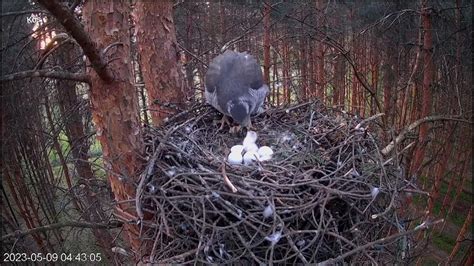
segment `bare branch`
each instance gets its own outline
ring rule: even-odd
[[[61,4],[54,0],[37,0],[42,5],[57,19],[76,41],[80,45],[83,50],[85,54],[89,59],[93,68],[101,79],[107,82],[111,82],[113,80],[113,76],[108,69],[106,63],[102,57],[99,50],[88,34],[84,29],[80,22],[69,9],[67,6]]]
[[[76,81],[91,84],[90,77],[83,73],[73,73],[62,71],[58,71],[51,69],[46,69],[42,70],[34,70],[19,72],[7,75],[1,76],[0,81],[4,82],[5,81],[9,81],[29,78],[38,77],[43,77],[47,78],[60,79]]]
[[[345,258],[352,255],[374,246],[380,244],[386,243],[401,237],[412,234],[418,231],[427,229],[428,228],[439,223],[443,222],[443,219],[442,219],[431,222],[424,222],[420,225],[411,230],[392,235],[385,238],[382,238],[377,240],[358,247],[335,258],[332,258],[328,260],[321,263],[323,265],[331,265],[336,263],[334,262],[340,261]]]
[[[48,57],[50,55],[56,50],[60,47],[67,42],[72,42],[72,40],[68,35],[64,33],[60,33],[52,38],[51,40],[45,48],[45,50],[41,58],[36,65],[34,69],[35,70],[41,68],[45,61]]]
[[[407,127],[403,129],[401,133],[383,149],[382,148],[381,153],[385,156],[389,154],[393,150],[396,145],[405,140],[407,134],[415,129],[419,126],[423,124],[428,122],[441,121],[454,121],[467,123],[472,124],[472,122],[467,120],[461,119],[458,117],[435,116],[429,116],[418,120],[414,122]]]
[[[122,222],[116,221],[109,223],[94,223],[84,222],[68,221],[66,222],[57,223],[46,225],[47,226],[38,227],[22,231],[18,231],[2,236],[1,240],[2,242],[10,238],[19,238],[31,234],[57,229],[65,227],[91,228],[94,229],[108,229],[121,227],[123,224]]]
[[[46,14],[48,13],[42,10],[25,10],[23,11],[8,12],[0,13],[0,17],[13,16],[23,15],[37,13],[42,13]]]

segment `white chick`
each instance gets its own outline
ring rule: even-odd
[[[259,160],[258,153],[254,151],[249,151],[245,153],[243,157],[244,163],[246,165],[250,165],[254,163],[255,161]]]
[[[233,152],[242,153],[244,149],[244,146],[242,145],[235,145],[231,148],[231,152]]]
[[[231,152],[228,156],[228,161],[231,165],[235,165],[242,164],[242,157],[241,152]]]
[[[270,147],[266,146],[263,146],[258,149],[258,153],[260,161],[266,161],[271,159],[274,152],[273,151]]]
[[[244,147],[252,143],[255,144],[257,139],[257,133],[254,131],[248,131],[246,135],[246,136],[243,141],[243,145]]]

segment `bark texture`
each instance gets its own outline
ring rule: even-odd
[[[432,55],[433,53],[433,47],[432,24],[431,20],[432,10],[427,5],[427,0],[422,0],[422,7],[421,14],[423,34],[423,46],[422,50],[424,70],[423,73],[422,96],[422,101],[420,117],[428,117],[431,111],[432,98],[431,85],[434,75],[434,67]],[[416,175],[420,172],[425,152],[426,143],[428,139],[429,127],[427,123],[420,126],[418,140],[418,144],[414,154],[414,158],[409,172]]]
[[[138,116],[138,108],[137,93],[132,81],[130,57],[129,12],[130,12],[128,2],[124,1],[87,1],[84,7],[84,13],[86,28],[92,39],[97,41],[96,47],[103,48],[115,43],[120,43],[108,50],[108,57],[116,59],[110,61],[108,67],[114,78],[109,82],[101,78],[96,72],[89,68],[88,71],[91,77],[92,86],[90,91],[92,115],[96,130],[96,136],[102,147],[104,163],[115,199],[118,202],[135,198],[135,188],[134,183],[138,177],[138,172],[142,164],[139,155],[143,149]],[[123,225],[131,247],[135,254],[140,254],[146,249],[139,238],[139,228],[132,223]],[[128,222],[137,220],[136,210],[133,203],[120,203],[116,205],[116,215],[122,220]]]
[[[148,101],[153,124],[158,125],[167,117],[174,113],[176,110],[173,106],[181,107],[185,102],[186,86],[184,80],[184,74],[179,59],[178,49],[176,39],[176,32],[172,14],[173,2],[169,0],[157,1],[137,1],[134,13],[134,17],[136,24],[136,32],[143,76],[148,93]]]

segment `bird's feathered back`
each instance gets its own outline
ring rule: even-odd
[[[249,89],[258,90],[264,86],[262,71],[256,59],[252,56],[246,53],[241,53],[228,50],[224,53],[214,58],[209,66],[206,76],[206,91],[211,94],[215,94],[216,99],[216,103],[209,102],[221,111],[225,111],[225,107],[227,102],[249,94]]]

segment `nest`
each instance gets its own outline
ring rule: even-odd
[[[381,156],[377,139],[368,128],[371,121],[361,119],[337,110],[326,108],[316,101],[286,108],[271,109],[251,120],[258,134],[257,144],[271,146],[275,152],[272,160],[249,166],[232,166],[225,162],[231,146],[242,143],[243,135],[236,136],[228,133],[228,128],[220,132],[213,121],[222,116],[209,106],[200,105],[173,117],[160,128],[151,130],[150,159],[137,190],[140,200],[140,213],[150,216],[148,230],[142,233],[153,242],[152,261],[160,263],[214,263],[219,264],[240,262],[265,264],[280,263],[303,264],[323,262],[329,263],[392,262],[404,255],[407,238],[383,239],[400,228],[395,207],[398,201],[398,191],[405,185],[400,168]]]

